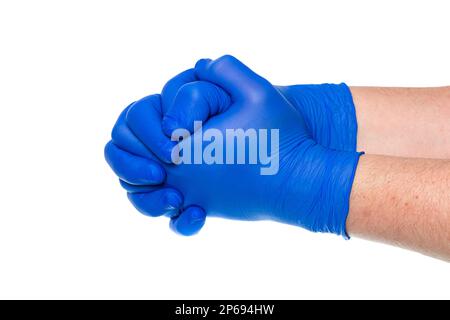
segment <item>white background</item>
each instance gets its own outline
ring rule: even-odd
[[[147,94],[159,92],[166,81],[179,72],[192,66],[201,57],[215,58],[226,53],[235,55],[275,84],[343,82],[353,85],[433,86],[450,84],[450,9],[448,1],[254,1],[15,1],[2,1],[0,5],[0,130],[1,147],[0,170],[0,298],[450,298],[450,265],[412,252],[356,239],[346,241],[331,235],[318,235],[293,227],[268,222],[248,223],[210,219],[197,237],[184,238],[171,233],[166,219],[153,219],[142,216],[133,209],[103,158],[103,149],[118,114],[130,102]]]

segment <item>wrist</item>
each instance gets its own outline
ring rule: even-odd
[[[291,168],[288,172],[281,172],[288,175],[288,179],[282,179],[284,184],[276,186],[273,192],[283,190],[282,197],[276,197],[278,206],[275,215],[285,217],[284,222],[296,225],[315,232],[333,233],[348,238],[346,227],[346,222],[349,210],[350,196],[356,170],[361,153],[332,150],[318,145],[315,141],[307,139],[293,153],[280,167]]]
[[[322,84],[283,86],[276,87],[283,95],[301,114],[305,120],[309,131],[317,142],[323,146],[334,149],[349,151],[356,151],[357,141],[357,121],[355,108],[352,95],[350,89],[344,82],[340,84]]]
[[[331,233],[342,236],[346,239],[350,239],[346,227],[347,218],[349,213],[351,192],[353,185],[358,164],[360,157],[364,153],[331,150],[322,148],[321,162],[324,163],[324,169],[320,178],[320,186],[315,196],[315,204],[308,216],[314,219],[311,230],[315,232],[322,232]]]

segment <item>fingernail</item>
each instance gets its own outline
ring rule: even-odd
[[[173,192],[169,192],[165,194],[165,199],[164,197],[165,203],[168,209],[179,209],[182,203],[182,199],[180,197],[180,196]]]
[[[197,69],[202,67],[211,62],[212,60],[208,58],[203,58],[205,59],[201,59],[196,62],[198,63],[196,63],[194,68]]]
[[[150,169],[151,180],[155,182],[155,183],[159,183],[163,182],[165,177],[165,173],[163,171],[159,166],[152,165],[151,164]]]
[[[163,155],[161,155],[165,158],[163,160],[168,163],[172,163],[172,151],[173,149],[176,145],[176,143],[172,141],[168,141],[162,149],[163,151]]]
[[[206,220],[205,219],[205,213],[203,211],[199,211],[197,210],[193,212],[192,211],[191,216],[190,223],[193,224],[198,222]]]
[[[171,136],[173,131],[177,129],[179,127],[177,123],[176,119],[170,116],[164,116],[161,125],[165,134]]]

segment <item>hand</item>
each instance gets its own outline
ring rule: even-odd
[[[215,105],[205,104],[196,115],[206,120],[215,113],[220,113],[205,124],[205,129],[214,128],[224,135],[226,129],[280,129],[279,153],[280,169],[276,175],[262,176],[263,168],[251,164],[213,165],[198,165],[182,164],[178,166],[165,164],[168,175],[167,184],[177,186],[185,195],[185,204],[197,203],[204,207],[209,214],[240,219],[269,219],[303,226],[314,231],[328,231],[345,235],[345,220],[348,209],[348,198],[355,168],[360,154],[349,152],[341,152],[325,149],[312,140],[304,121],[280,93],[264,79],[255,74],[235,59],[228,56],[213,62],[200,62],[196,68],[196,74],[200,79],[215,83],[230,93],[232,102],[228,108],[226,102],[231,100],[223,91],[215,89]],[[161,101],[155,97],[134,104],[127,114],[127,124],[138,138],[152,150],[158,149],[163,150],[159,155],[160,159],[167,161],[171,146],[166,142],[162,145],[162,128],[149,128],[148,124],[161,116]],[[167,134],[175,123],[166,117],[162,127]],[[180,143],[181,147],[186,146],[198,136],[198,132],[191,136]],[[183,108],[174,103],[173,110],[180,110],[179,114],[183,115]],[[189,104],[184,104],[188,109],[189,115]]]
[[[105,154],[108,161],[121,179],[121,185],[128,191],[131,202],[144,214],[154,216],[164,215],[171,216],[171,225],[176,232],[186,235],[190,235],[197,232],[203,225],[202,218],[206,216],[201,209],[195,206],[188,208],[185,212],[181,211],[182,203],[182,195],[176,190],[163,185],[165,174],[163,167],[159,165],[158,160],[129,130],[124,121],[125,115],[129,107],[121,115],[113,130],[113,140],[107,145]],[[322,85],[300,85],[276,87],[302,115],[314,139],[322,145],[341,150],[356,150],[356,118],[352,99],[350,91],[345,84],[338,85],[324,84]],[[189,69],[172,78],[164,87],[162,93],[162,111],[165,115],[171,107],[178,93],[184,99],[189,99],[192,105],[209,103],[208,99],[214,98],[215,86],[199,81],[195,74],[195,70]],[[156,181],[146,178],[151,171],[158,173]],[[153,160],[148,162],[136,155]],[[138,201],[143,198],[148,201]]]

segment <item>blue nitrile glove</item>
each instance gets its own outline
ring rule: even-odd
[[[226,56],[213,62],[203,60],[196,65],[196,74],[199,79],[215,83],[229,92],[230,98],[222,89],[204,84],[205,91],[214,95],[196,111],[194,118],[209,120],[204,124],[203,131],[211,133],[208,129],[217,129],[213,135],[225,134],[226,129],[279,129],[279,172],[273,175],[261,175],[264,170],[261,165],[245,164],[170,164],[170,155],[173,145],[164,136],[162,129],[148,124],[154,124],[162,118],[161,100],[159,96],[151,96],[133,104],[126,116],[127,125],[139,139],[161,159],[166,162],[167,185],[177,187],[185,196],[184,205],[197,204],[203,207],[209,215],[248,220],[269,219],[301,226],[314,231],[330,232],[345,235],[345,222],[348,211],[349,197],[354,174],[359,157],[359,153],[337,151],[322,147],[312,140],[305,121],[276,88],[232,57]],[[172,108],[179,111],[180,117],[165,118],[162,128],[167,133],[176,128],[186,115],[192,114],[193,106],[179,93]],[[179,146],[184,147],[201,136],[198,131],[192,136],[186,137]],[[224,159],[229,154],[229,150],[223,153]],[[272,160],[272,164],[276,162],[276,155]],[[208,143],[203,143],[203,148],[207,147]],[[247,144],[246,153],[251,148]],[[215,112],[219,115],[210,118]],[[237,150],[234,157],[235,163]]]
[[[113,130],[113,140],[121,149],[116,147],[111,143],[107,145],[106,154],[108,161],[121,179],[121,185],[130,193],[129,198],[141,212],[147,215],[156,216],[164,214],[172,217],[172,225],[176,232],[186,235],[195,234],[204,224],[201,220],[205,218],[205,213],[199,208],[193,206],[182,212],[182,195],[172,188],[166,188],[162,183],[161,175],[165,175],[164,169],[157,163],[139,159],[139,155],[158,161],[134,136],[124,124],[124,115],[128,109],[128,107],[119,118]],[[321,145],[341,150],[356,150],[356,133],[357,129],[355,111],[350,91],[346,85],[321,84],[319,85],[300,85],[277,87],[289,101],[294,106],[300,111],[314,139]],[[187,85],[182,91],[191,95],[192,103],[205,103],[205,98],[211,97],[203,94],[204,86],[196,77],[194,69],[189,69],[169,80],[162,90],[162,112],[165,114],[172,104],[180,88]],[[148,180],[148,174],[152,171],[158,173],[159,179]],[[139,201],[139,197],[145,197],[147,201]],[[133,184],[124,182],[132,180]],[[129,150],[131,154],[122,150]],[[153,193],[148,195],[143,193]]]

